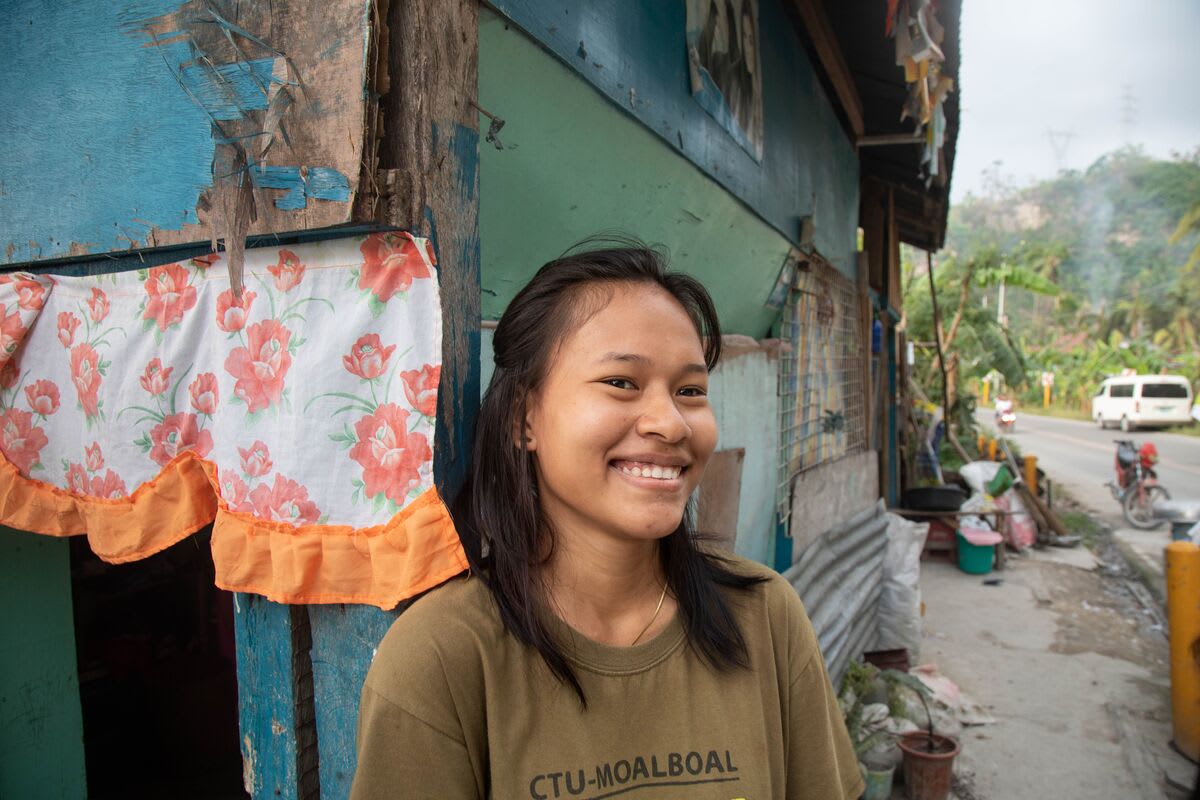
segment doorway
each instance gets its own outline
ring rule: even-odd
[[[71,577],[88,793],[89,798],[248,798],[242,784],[232,595],[214,586],[210,527],[145,560],[117,565],[105,563],[91,552],[85,537],[71,537]]]

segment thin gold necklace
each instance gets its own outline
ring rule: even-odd
[[[628,646],[634,646],[651,627],[659,614],[664,603],[667,590],[667,585],[664,581],[664,586],[654,613],[646,625]]]

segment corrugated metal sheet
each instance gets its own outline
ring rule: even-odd
[[[850,659],[859,656],[876,634],[877,606],[881,591],[883,564],[887,544],[885,506],[881,501],[822,535],[804,550],[799,559],[784,575],[797,590],[813,623],[830,675],[836,685]]]

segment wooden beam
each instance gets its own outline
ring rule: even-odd
[[[792,0],[812,43],[821,66],[828,78],[837,96],[837,101],[845,114],[856,141],[864,136],[863,107],[853,77],[845,60],[831,25],[820,0]]]
[[[368,5],[378,9],[379,59],[377,84],[387,89],[380,101],[382,121],[378,160],[381,200],[375,208],[379,222],[429,237],[435,247],[443,312],[441,381],[434,446],[434,480],[441,497],[452,500],[462,483],[479,396],[480,295],[478,111],[475,106],[478,82],[478,0],[386,0]],[[320,762],[320,797],[341,798],[348,796],[356,765],[355,737],[360,691],[377,644],[398,614],[362,605],[325,605],[309,607],[312,632],[312,669]],[[406,787],[395,787],[398,795],[408,795]]]

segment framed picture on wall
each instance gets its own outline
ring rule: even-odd
[[[707,110],[756,161],[761,161],[763,123],[761,73],[758,28],[758,0],[687,0],[686,33],[692,94],[699,104]]]

